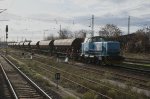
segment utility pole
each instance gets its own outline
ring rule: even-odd
[[[43,39],[45,39],[45,30],[44,32]]]
[[[0,9],[0,13],[2,13],[8,9]]]
[[[61,23],[60,25],[60,36],[61,34]]]
[[[44,32],[43,36],[43,40],[46,39],[46,31],[48,31],[48,29],[43,30]]]
[[[22,35],[22,43],[24,38]]]
[[[94,35],[94,15],[92,15],[92,24],[91,28],[92,30],[91,37],[95,36]]]
[[[128,18],[128,34],[130,34],[130,15]]]

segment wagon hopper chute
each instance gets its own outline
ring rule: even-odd
[[[29,48],[31,52],[38,52],[39,47],[38,49],[39,44],[39,40],[38,42],[30,42],[29,44]]]
[[[48,41],[40,41],[39,44],[39,48],[42,53],[48,53],[52,55],[53,51],[54,43],[53,45],[54,40],[50,40]]]
[[[29,43],[31,42],[25,42],[24,41],[23,46],[25,50],[29,50]]]
[[[20,42],[19,44],[19,48],[22,49],[23,49],[23,43],[25,42]]]

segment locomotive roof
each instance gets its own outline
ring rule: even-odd
[[[40,40],[39,45],[48,45],[54,40],[50,40],[46,41],[41,41]]]
[[[92,36],[92,40],[94,38],[101,38],[105,41],[112,41],[113,40],[112,37],[106,37],[98,36],[94,36],[93,38]]]

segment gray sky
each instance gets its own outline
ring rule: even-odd
[[[90,19],[92,14],[96,15],[95,16],[95,32],[97,32],[101,27],[108,23],[117,25],[124,33],[127,33],[127,22],[128,16],[131,16],[131,32],[133,32],[140,28],[147,26],[147,25],[150,26],[150,0],[0,0],[0,9],[9,9],[3,13],[0,14],[0,20],[10,20],[8,21],[0,21],[0,27],[1,39],[4,39],[4,35],[5,25],[8,24],[9,26],[9,40],[22,40],[23,38],[32,39],[37,41],[43,39],[44,33],[45,30],[45,36],[52,34],[57,35],[57,31],[59,30],[59,26],[61,23],[62,27],[62,28],[66,28],[72,31],[74,31],[82,29],[90,30]],[[97,35],[96,33],[94,34]]]

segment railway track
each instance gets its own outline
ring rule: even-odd
[[[129,58],[125,58],[125,61],[128,62],[139,63],[146,64],[150,64],[150,60],[146,59],[139,59]]]
[[[11,94],[12,92],[14,98],[17,99],[53,99],[49,96],[39,87],[31,80],[21,71],[10,61],[5,57],[4,56],[0,56],[1,64],[0,63],[3,72],[5,76],[7,82],[11,91]]]
[[[57,68],[51,67],[54,68],[50,70],[47,68],[38,66],[36,66],[42,70],[46,71],[44,72],[55,74],[56,72],[60,72],[62,74],[61,78],[74,84],[81,87],[82,88],[86,90],[92,91],[93,92],[98,95],[99,98],[102,99],[112,99],[112,98],[106,95],[101,93],[102,92],[96,91],[96,90],[86,86],[83,84],[79,82],[78,83],[77,77],[81,79],[82,78],[79,76],[70,74],[70,73],[63,71]],[[46,66],[49,66],[40,62],[37,62]],[[84,77],[82,79],[86,79]],[[89,82],[93,82],[95,81],[91,81]],[[71,76],[73,77],[70,77]]]
[[[141,86],[147,87],[145,84],[147,81],[143,79],[138,78],[129,76],[127,75],[123,75],[116,73],[110,73],[113,75],[115,76],[113,77],[118,76],[114,79],[120,79],[124,78],[124,80],[128,79],[126,80],[132,79],[133,81],[133,79],[138,82],[134,84],[137,84]],[[101,75],[105,73],[107,71],[103,71],[99,69],[91,67],[83,66],[75,65],[77,66],[84,71],[93,72],[93,73],[97,73],[97,75],[100,75],[101,73]],[[82,79],[87,80],[91,83],[98,84],[99,84],[99,81],[94,80],[94,81],[91,80],[87,78],[82,77],[78,75],[74,75],[73,74],[74,78],[76,77],[75,76]],[[63,73],[67,73],[63,75],[65,76],[63,78],[67,79],[68,80],[71,78],[66,78],[67,75],[73,75],[71,74],[65,71],[61,70],[57,68],[55,68],[51,66],[50,67],[52,68]],[[47,68],[41,67],[37,67],[40,68],[42,70],[44,70],[48,72],[55,73],[51,71],[52,70]],[[40,59],[37,61],[40,62],[40,60],[44,58],[44,59],[48,59],[47,58],[43,56],[44,57],[38,56]],[[70,80],[73,82],[75,82],[75,80],[74,81]],[[45,65],[47,64],[42,64]],[[141,83],[138,83],[139,82]],[[149,87],[148,88],[149,90]]]
[[[4,75],[2,69],[0,69],[0,99],[12,99],[13,97],[12,92],[11,94],[9,87],[8,89],[8,85],[4,77]]]
[[[116,72],[112,72],[98,68],[90,66],[85,65],[71,64],[70,66],[74,67],[78,67],[78,69],[86,72],[91,73],[98,75],[105,76],[106,73],[109,73],[111,75],[111,79],[115,79],[116,80],[130,82],[128,81],[132,79],[133,82],[134,80],[134,84],[138,85],[139,88],[139,86],[143,88],[150,89],[150,86],[145,85],[150,81],[145,79],[144,79],[140,77],[140,78],[136,76],[124,74],[121,74]],[[40,56],[36,56],[37,59],[39,57],[40,59],[38,61],[42,60],[40,57]]]
[[[56,67],[52,66],[39,62],[39,59],[37,62],[40,64],[44,64],[42,65],[43,67],[40,66],[41,67],[37,67],[40,68],[42,71],[42,69],[48,72],[57,71],[59,71],[63,76],[63,78],[67,79],[68,81],[68,79],[74,82],[79,81],[78,79],[80,79],[81,81],[81,79],[87,82],[92,85],[92,84],[96,85],[100,86],[98,85],[105,87],[103,88],[107,88],[115,91],[126,95],[131,97],[135,97],[130,94],[126,92],[121,92],[121,90],[113,88],[110,87],[104,84],[99,80],[97,79],[98,80],[94,79],[91,79],[88,77],[81,75],[83,74],[79,75],[75,73],[71,73],[71,72],[60,69],[58,66],[58,69],[56,65]],[[144,86],[148,87],[142,83],[139,84],[138,82],[137,84],[146,87]],[[94,91],[98,92],[98,90],[93,89],[91,90],[96,90]],[[139,79],[141,80],[139,81],[145,81],[143,80]],[[48,67],[44,67],[45,66],[43,65],[47,66]],[[140,80],[138,79],[134,78],[137,80]],[[148,90],[150,88],[149,86]],[[69,79],[68,77],[69,75]]]
[[[128,82],[130,78],[131,79],[133,80],[135,84],[140,85],[140,86],[145,88],[150,89],[150,86],[148,86],[145,84],[149,82],[149,80],[145,80],[145,79],[132,76],[130,76],[126,74],[121,74],[116,72],[112,72],[104,70],[97,68],[87,66],[79,65],[75,65],[77,66],[81,69],[85,71],[87,71],[95,73],[98,75],[100,75],[104,76],[105,73],[109,73],[111,76],[112,74],[111,79],[119,80],[120,81],[124,81]]]
[[[141,75],[145,75],[150,76],[150,69],[146,69],[133,67],[129,66],[117,65],[112,66],[115,68],[118,68],[126,70],[131,71],[135,73],[137,73]]]
[[[128,65],[132,65],[130,66],[138,69],[141,69],[139,71],[143,70],[141,71],[149,72],[150,70],[150,60],[146,59],[141,59],[129,58],[125,58],[124,62],[122,63],[128,66],[129,67]]]
[[[127,73],[123,74],[115,72],[111,72],[107,70],[99,68],[94,66],[95,67],[91,66],[86,65],[88,64],[81,65],[75,64],[71,64],[71,66],[76,67],[77,67],[81,70],[91,73],[91,72],[98,75],[105,76],[106,73],[109,73],[111,76],[112,74],[111,79],[122,81],[130,82],[131,78],[133,82],[134,80],[134,84],[139,87],[139,86],[143,88],[150,89],[150,86],[147,86],[147,83],[150,81],[145,79],[144,78],[131,75],[125,74]],[[138,71],[136,68],[124,67],[117,65],[119,66],[115,66],[112,68],[117,68],[117,69],[119,68],[128,70],[136,72],[141,73],[144,75],[145,74],[149,74],[150,72],[146,71],[146,73],[144,70],[144,73],[142,69],[141,72],[138,68]],[[40,61],[43,59],[47,60],[47,57],[43,56],[40,56],[36,54],[34,57],[37,58],[39,58],[39,62]]]
[[[111,68],[114,68],[119,69],[117,68],[121,69],[125,69],[124,70],[133,72],[139,74],[146,75],[150,76],[150,69],[144,68],[139,68],[141,67],[137,68],[139,67],[128,66],[118,65],[113,65],[115,66],[111,66]],[[133,59],[131,58],[127,58],[126,57],[125,62],[130,62],[131,60],[134,64],[137,60],[137,64],[139,62],[140,63],[146,63],[146,64],[150,63],[149,60]],[[42,58],[46,58],[43,56],[42,57],[37,54],[35,55]],[[29,53],[28,51],[27,53]],[[142,61],[143,62],[141,62],[141,61]]]
[[[119,69],[123,69],[124,70],[133,72],[139,74],[146,75],[150,76],[150,69],[146,68],[143,68],[131,66],[118,65],[114,65],[112,66],[111,67],[111,68]],[[43,55],[42,57],[36,54],[36,56],[43,58],[45,58]],[[109,67],[111,66],[107,66],[106,64],[105,68],[106,66]],[[88,65],[87,63],[86,65]]]
[[[63,75],[65,74],[61,75],[61,77],[64,81],[65,82],[69,82],[74,86],[75,84],[76,88],[80,87],[82,91],[84,89],[85,90],[89,90],[87,91],[94,92],[96,95],[97,93],[98,99],[112,99],[112,98],[106,95],[96,91],[95,90],[91,88],[86,86],[79,82],[74,79],[74,80],[69,77],[71,76],[67,77],[69,75]],[[40,71],[45,71],[43,72],[47,74],[44,76],[49,77],[53,77],[50,75],[55,75],[55,73],[58,73],[56,72],[61,71],[56,68],[52,67],[51,66],[51,70],[50,68],[45,68],[45,66],[49,66],[45,64],[38,61],[34,60],[35,61],[39,64],[42,64],[42,66],[38,66],[36,65],[34,70],[40,73]]]

